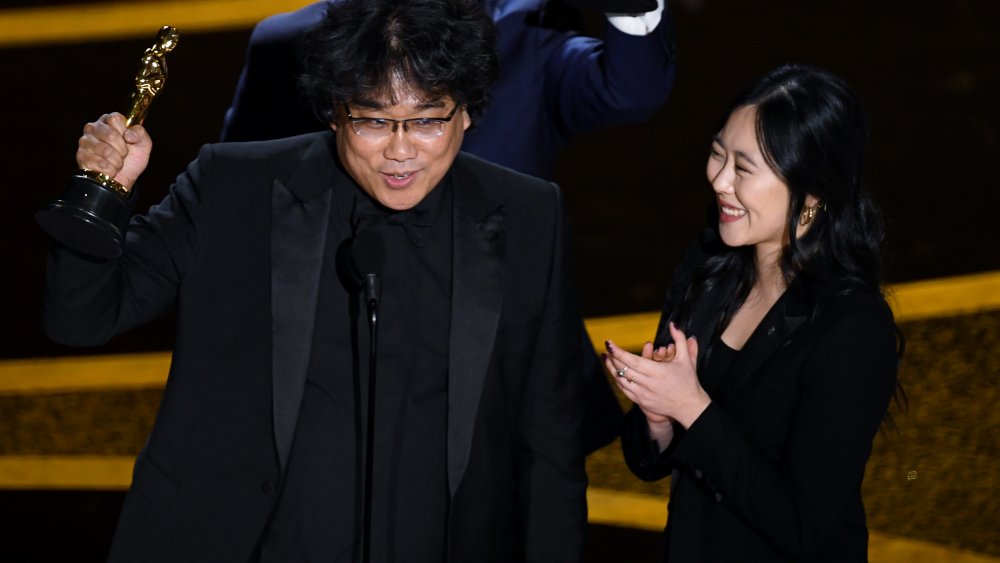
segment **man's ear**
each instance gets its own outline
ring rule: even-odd
[[[335,133],[338,129],[338,123],[341,119],[347,117],[343,114],[343,110],[341,104],[334,104],[332,108],[332,114],[330,117],[329,126]]]
[[[463,123],[463,131],[467,131],[470,126],[471,126],[472,122],[471,116],[470,116],[466,107],[463,107],[461,111],[462,115]]]

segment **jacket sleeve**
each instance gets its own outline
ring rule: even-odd
[[[896,384],[897,363],[895,331],[890,312],[879,296],[854,294],[831,304],[826,310],[829,315],[799,371],[796,402],[781,457],[766,456],[720,402],[714,401],[690,427],[671,453],[671,462],[692,470],[714,493],[714,499],[732,509],[780,554],[791,558],[814,554],[843,516],[846,505],[858,495],[874,437],[883,420]]]
[[[558,192],[554,187],[555,201],[554,242],[552,250],[552,264],[546,291],[545,308],[527,380],[518,432],[522,446],[518,456],[518,493],[523,515],[522,523],[526,549],[526,562],[575,562],[581,560],[586,523],[586,479],[581,431],[582,417],[585,404],[581,360],[580,315],[578,311],[570,253],[569,229]]]
[[[605,40],[564,32],[554,32],[541,40],[558,44],[553,47],[540,46],[540,52],[549,52],[544,74],[546,106],[566,134],[570,135],[609,126],[644,122],[653,116],[666,102],[673,85],[675,72],[674,27],[669,7],[665,6],[660,23],[646,36],[635,36],[624,33],[605,21]]]
[[[204,206],[196,186],[202,181],[204,163],[210,159],[211,147],[206,145],[196,161],[178,178],[163,201],[150,209],[147,214],[134,216],[131,220],[126,234],[122,257],[110,260],[94,259],[53,243],[48,260],[46,285],[43,304],[43,326],[52,339],[63,344],[83,346],[103,344],[119,333],[159,317],[173,306],[185,271],[193,256],[198,223],[202,218]]]
[[[646,419],[643,413],[637,406],[634,406],[626,416],[622,434],[622,448],[626,464],[633,473],[642,480],[650,482],[659,480],[671,474],[673,467],[671,460],[671,453],[685,431],[682,426],[673,423],[674,436],[670,446],[661,452],[658,444],[650,438]]]
[[[324,12],[326,2],[318,2],[294,12],[276,15],[261,21],[254,29],[249,40],[243,68],[230,107],[226,113],[220,137],[222,142],[276,139],[324,129],[326,125],[315,116],[309,106],[299,95],[298,81],[305,35],[310,28],[319,22]]]

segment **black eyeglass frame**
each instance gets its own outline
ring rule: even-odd
[[[440,131],[434,138],[444,135],[444,125],[450,122],[456,114],[461,104],[456,102],[452,110],[444,117],[425,117],[409,118],[399,120],[387,118],[363,117],[355,117],[351,114],[348,103],[343,104],[346,117],[350,121],[352,131],[359,136],[369,138],[374,138],[360,133],[356,126],[360,123],[375,122],[392,123],[392,127],[388,135],[383,136],[388,137],[395,134],[401,123],[405,133],[410,133],[409,123],[413,122],[426,121],[437,123],[442,125]]]

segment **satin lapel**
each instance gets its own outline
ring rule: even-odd
[[[271,283],[273,420],[274,435],[280,466],[284,469],[288,459],[302,398],[310,355],[332,194],[331,185],[334,163],[326,137],[322,137],[307,150],[299,167],[286,184],[276,178],[272,191],[271,228]]]
[[[807,301],[792,287],[782,295],[757,327],[735,359],[721,383],[718,392],[719,396],[729,395],[738,387],[747,381],[775,351],[790,341],[794,333],[807,319]]]
[[[506,211],[489,201],[475,177],[457,163],[453,168],[453,259],[452,304],[449,349],[448,420],[447,438],[449,487],[451,495],[455,494],[467,466],[474,431],[477,412],[498,326],[504,284],[503,263],[505,251]]]
[[[700,345],[706,346],[711,340],[725,310],[725,305],[730,299],[737,286],[737,276],[730,275],[719,282],[710,292],[706,292],[696,305],[692,313],[692,318],[697,321],[693,323],[692,332]]]
[[[719,282],[712,291],[704,293],[695,305],[691,315],[691,325],[688,330],[688,336],[694,336],[701,345],[703,350],[706,343],[710,342],[724,312],[726,302],[735,289],[737,281],[736,276],[729,276]],[[658,329],[656,343],[672,342],[666,323],[663,323]]]

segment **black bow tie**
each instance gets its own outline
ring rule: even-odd
[[[403,228],[409,241],[417,247],[423,247],[430,232],[431,226],[428,210],[413,208],[402,211],[392,211],[381,208],[372,202],[369,198],[360,196],[356,199],[351,218],[354,233],[366,228],[381,228],[386,225],[399,227]]]

